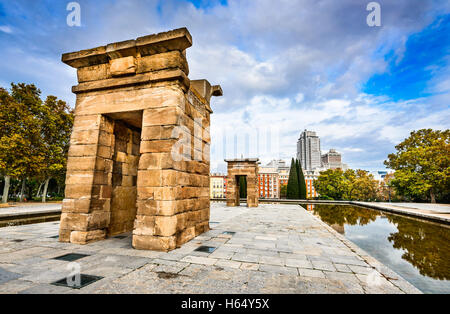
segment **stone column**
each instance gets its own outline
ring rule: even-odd
[[[140,249],[163,250],[168,250],[176,248],[176,234],[183,225],[183,218],[184,204],[180,196],[179,184],[188,184],[186,176],[183,172],[183,160],[174,160],[172,156],[172,149],[178,141],[178,131],[183,113],[182,107],[184,99],[181,95],[166,107],[151,108],[144,110],[143,116],[140,151],[141,155],[138,168],[137,197],[137,213],[133,235],[133,247]]]
[[[107,225],[109,225],[110,215],[112,167],[112,151],[114,122],[101,115],[81,115],[75,117],[67,166],[65,198],[63,202],[59,237],[60,241],[83,244],[88,242],[105,238]]]

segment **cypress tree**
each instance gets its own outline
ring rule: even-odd
[[[296,160],[296,165],[298,177],[299,187],[299,199],[306,199],[307,197],[307,192],[306,183],[302,169],[301,165],[299,161],[300,160]]]
[[[299,195],[299,188],[297,170],[296,164],[294,160],[294,158],[292,158],[289,176],[287,188],[287,199],[297,199]]]

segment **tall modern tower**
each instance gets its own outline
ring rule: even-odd
[[[297,157],[301,164],[303,170],[313,170],[317,168],[321,167],[321,158],[320,139],[315,132],[311,131],[307,131],[306,128],[301,134],[297,144]]]

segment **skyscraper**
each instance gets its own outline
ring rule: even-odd
[[[309,171],[321,167],[321,158],[320,139],[314,131],[308,131],[305,129],[301,134],[297,144],[297,157],[301,164],[303,170]]]

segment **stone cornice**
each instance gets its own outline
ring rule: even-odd
[[[144,56],[177,50],[182,51],[192,46],[192,38],[189,32],[186,28],[179,28],[171,31],[140,37],[135,40],[131,40],[113,43],[95,48],[62,54],[62,61],[72,67],[78,68],[106,63],[110,60],[130,56]]]
[[[78,85],[72,87],[72,92],[76,94],[79,93],[95,91],[129,86],[141,84],[161,82],[164,81],[178,80],[189,89],[190,81],[183,71],[178,69],[176,70],[169,70],[157,72],[151,72],[142,74],[138,74],[134,76],[115,78],[108,79],[91,82],[81,83]]]

